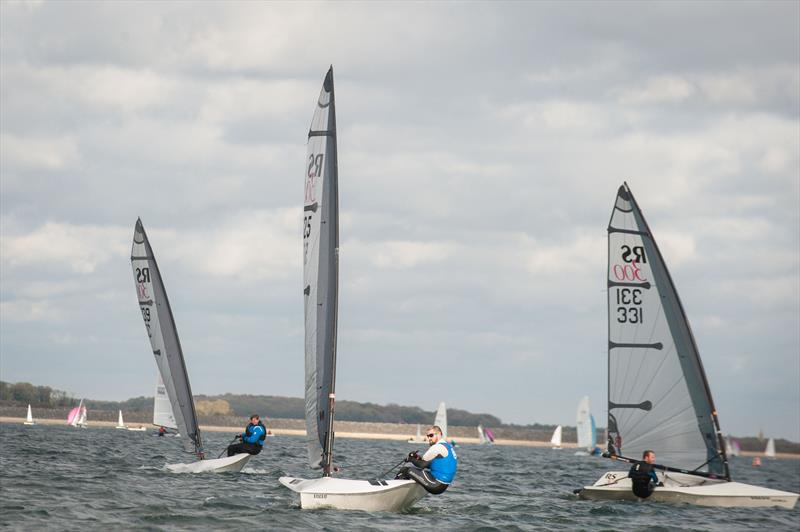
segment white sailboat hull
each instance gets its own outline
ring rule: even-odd
[[[243,453],[228,457],[213,459],[200,460],[196,462],[176,464],[167,464],[166,467],[170,472],[177,473],[202,473],[211,472],[215,473],[240,472],[253,455]]]
[[[332,508],[342,510],[382,511],[397,512],[410,507],[428,493],[418,484],[411,480],[358,480],[323,477],[310,480],[290,477],[282,477],[278,480],[286,487],[300,495],[300,505],[302,509]]]
[[[778,507],[793,509],[798,499],[798,494],[735,482],[730,482],[677,473],[659,473],[658,477],[663,483],[664,487],[656,487],[653,493],[647,500],[655,502],[682,503],[713,507]],[[581,499],[596,500],[625,500],[634,501],[638,499],[632,492],[631,482],[626,471],[607,472],[592,486],[584,487],[578,494]]]

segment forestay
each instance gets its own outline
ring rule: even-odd
[[[176,422],[165,386],[159,373],[157,377],[157,381],[155,389],[153,419],[153,424],[157,426],[161,426],[174,429],[178,429]]]
[[[335,387],[336,335],[338,288],[338,191],[335,104],[332,67],[327,73],[319,97],[308,135],[308,146],[305,173],[304,219],[303,228],[303,284],[305,319],[305,380],[306,422],[308,442],[309,462],[312,468],[323,468],[325,476],[330,473],[333,443],[333,410]]]
[[[184,438],[184,447],[188,452],[202,453],[202,443],[185,363],[172,312],[158,267],[151,247],[141,221],[137,220],[133,240],[131,260],[139,305],[155,359],[174,414],[176,428]]]
[[[654,238],[628,186],[624,184],[619,188],[608,229],[608,448],[610,453],[637,459],[646,448],[656,450],[659,463],[689,470],[703,470],[729,478],[728,470],[715,410],[698,351],[680,300]]]

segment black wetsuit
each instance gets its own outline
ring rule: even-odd
[[[429,462],[414,459],[410,461],[415,465],[408,465],[401,468],[395,478],[398,479],[408,479],[413,480],[420,484],[427,492],[437,495],[442,493],[447,489],[449,485],[436,480],[426,468]]]
[[[647,498],[653,493],[654,489],[659,483],[658,478],[652,465],[642,461],[638,461],[632,466],[629,472],[628,476],[632,481],[632,492],[638,497],[643,498]]]

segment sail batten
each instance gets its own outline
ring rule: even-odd
[[[137,220],[134,233],[131,260],[139,304],[142,315],[162,382],[170,403],[176,427],[184,438],[184,447],[186,451],[202,454],[203,447],[193,399],[183,354],[174,319],[158,266],[141,220]],[[155,400],[158,401],[158,388]]]
[[[729,478],[727,461],[710,392],[694,338],[678,295],[655,240],[629,188],[626,184],[619,188],[608,228],[608,383],[609,387],[608,408],[609,452],[634,457],[647,449],[654,449],[663,463],[690,470],[706,467],[710,473]]]
[[[335,103],[332,67],[326,75],[309,131],[305,176],[305,187],[303,231],[303,283],[305,326],[305,378],[306,424],[308,443],[309,463],[312,468],[322,468],[324,476],[330,474],[332,460],[335,389],[336,340],[338,302],[338,259],[339,245],[338,222],[338,175],[336,145]]]

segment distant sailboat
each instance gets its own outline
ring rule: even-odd
[[[741,453],[741,449],[740,445],[738,441],[730,437],[725,437],[725,444],[726,452],[728,456],[739,456]]]
[[[425,443],[425,439],[421,433],[421,425],[417,423],[416,431],[416,435],[410,438],[409,437],[408,443]]]
[[[596,443],[596,429],[594,425],[594,419],[590,413],[589,397],[585,395],[579,403],[577,412],[576,421],[577,443],[579,450],[574,453],[577,455],[587,455],[593,451]]]
[[[159,373],[157,376],[157,381],[155,389],[153,411],[153,425],[170,429],[177,431],[178,428],[169,398],[166,391],[166,388]]]
[[[773,438],[769,438],[764,452],[764,456],[770,458],[775,458],[776,456],[775,443]]]
[[[27,411],[26,419],[24,423],[22,424],[27,425],[35,425],[35,423],[32,416],[32,411],[31,406],[32,405],[28,404]]]
[[[553,449],[561,449],[562,441],[562,426],[558,425],[554,431],[550,441]]]
[[[123,416],[121,410],[119,410],[117,427],[116,425],[115,429],[119,429],[124,430],[128,428],[125,425],[123,420]]]
[[[441,402],[438,406],[436,414],[434,421],[434,425],[440,427],[442,431],[442,438],[447,441],[448,437],[448,430],[447,411],[445,403]]]
[[[479,424],[477,428],[478,433],[479,437],[479,444],[492,444],[495,438],[493,433],[490,429],[486,428]]]
[[[309,464],[312,469],[322,469],[322,477],[309,479],[282,477],[278,481],[299,495],[301,509],[330,508],[344,510],[399,511],[409,507],[427,493],[413,480],[352,480],[333,477],[334,424],[339,268],[339,221],[335,102],[332,67],[327,73],[317,102],[308,137],[308,155],[305,176],[305,187],[303,237],[303,287],[305,322],[305,373],[306,429]]]
[[[798,498],[798,494],[732,482],[718,418],[696,343],[674,284],[653,235],[629,187],[625,184],[618,189],[608,228],[607,308],[608,312],[608,426],[607,457],[627,463],[637,463],[644,450],[654,449],[658,460],[670,465],[654,465],[663,484],[656,487],[648,499],[663,502],[677,502],[719,507],[756,507],[777,506],[793,508]],[[607,472],[592,486],[585,487],[577,492],[581,498],[599,500],[637,500],[626,470]]]
[[[84,404],[84,400],[82,398],[79,405],[71,410],[68,415],[67,421],[68,425],[82,428],[86,428],[87,424],[87,410]]]
[[[173,315],[158,266],[141,220],[137,220],[134,232],[131,259],[138,301],[155,360],[176,418],[176,424],[183,438],[184,450],[196,455],[199,461],[187,464],[168,464],[167,468],[174,472],[239,472],[252,455],[244,453],[229,457],[214,459],[205,459],[202,440],[184,358]]]

